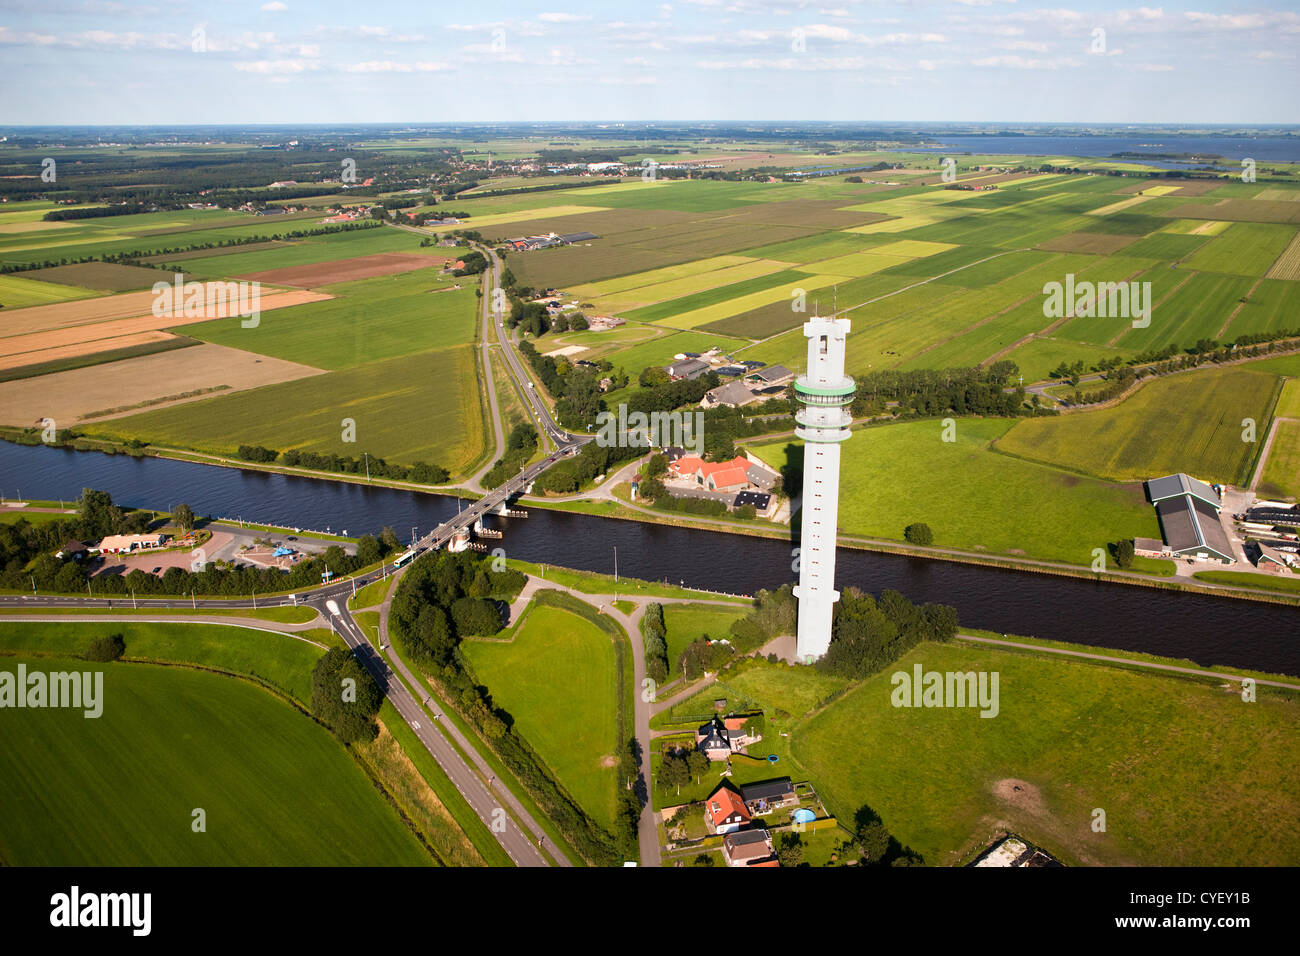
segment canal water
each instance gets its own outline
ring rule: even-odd
[[[838,555],[837,582],[875,592],[892,587],[918,602],[932,601],[955,606],[963,626],[1190,659],[1202,665],[1218,664],[1300,675],[1300,610],[1292,607],[841,548]],[[393,527],[404,541],[428,531],[458,510],[455,498],[323,480],[247,471],[155,458],[142,458],[0,442],[0,492],[8,499],[21,493],[30,498],[76,498],[84,486],[109,491],[118,504],[166,509],[183,500],[199,513],[357,536]],[[491,519],[506,532],[501,544],[509,557],[610,574],[616,549],[619,575],[675,583],[724,592],[749,594],[793,581],[792,542],[534,509],[526,519]]]

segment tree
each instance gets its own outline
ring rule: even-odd
[[[908,526],[905,530],[905,537],[907,541],[920,546],[930,546],[933,542],[933,534],[929,526],[923,523],[915,523]]]
[[[97,662],[108,662],[120,659],[125,652],[125,644],[123,636],[119,633],[93,639],[83,656],[85,660]]]
[[[385,527],[381,532],[379,539],[386,551],[393,551],[401,548],[401,543],[396,533],[392,527]]]
[[[383,699],[382,693],[370,675],[350,651],[336,647],[329,650],[317,663],[312,672],[312,712],[333,731],[344,744],[369,742],[377,737],[378,729],[375,719]]]
[[[888,830],[879,819],[862,822],[855,833],[855,842],[863,856],[868,862],[875,864],[881,863],[888,852],[892,839]]]
[[[640,750],[639,744],[635,738],[631,738],[623,750],[619,758],[619,773],[624,782],[625,787],[630,790],[635,784],[640,772],[639,754]]]
[[[798,833],[782,834],[781,843],[777,854],[781,867],[798,867],[803,861],[803,841]]]
[[[708,772],[711,762],[709,758],[700,750],[691,750],[687,755],[686,760],[688,769],[694,780],[698,783],[704,774]]]
[[[681,786],[690,782],[691,774],[687,761],[679,756],[671,754],[664,757],[660,770],[660,779],[665,789],[674,786],[679,797]]]
[[[195,515],[191,508],[185,503],[180,503],[174,509],[172,515],[172,520],[182,531],[187,532],[191,531],[194,527],[195,523]]]
[[[1133,540],[1128,539],[1118,541],[1114,549],[1114,554],[1117,565],[1122,569],[1127,569],[1132,567],[1135,555],[1135,549]]]

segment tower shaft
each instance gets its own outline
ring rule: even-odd
[[[796,655],[800,661],[810,662],[824,656],[831,642],[833,606],[840,596],[834,585],[839,494],[840,444],[850,437],[851,406],[855,388],[853,380],[844,374],[846,336],[851,325],[848,319],[813,317],[803,327],[809,340],[807,372],[795,382],[795,394],[802,407],[796,415],[796,435],[805,441],[801,535],[799,560],[800,578],[794,592],[799,602]]]

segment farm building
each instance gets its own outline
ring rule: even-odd
[[[60,551],[56,553],[56,557],[65,560],[83,560],[88,554],[90,549],[86,544],[78,540],[73,539],[66,542]]]
[[[1291,566],[1300,562],[1296,555],[1281,551],[1261,542],[1256,545],[1258,553],[1255,562],[1256,567],[1261,571],[1280,572],[1288,572]]]
[[[750,823],[751,817],[741,796],[724,784],[718,787],[706,800],[706,814],[710,828],[713,832],[724,835],[742,828]]]
[[[732,492],[750,490],[750,481],[747,474],[750,467],[750,461],[743,456],[738,456],[730,461],[710,463],[696,456],[684,456],[669,464],[669,472],[673,477],[685,480],[693,480],[696,485],[709,491]]]
[[[779,387],[787,384],[794,380],[794,373],[782,365],[776,365],[761,368],[746,376],[746,380],[757,386],[767,387]]]
[[[753,393],[743,382],[733,381],[717,387],[706,392],[700,403],[701,407],[708,409],[722,406],[734,408],[746,405],[758,400],[758,396]]]
[[[1230,542],[1219,518],[1221,500],[1218,492],[1209,485],[1185,474],[1179,473],[1146,482],[1148,496],[1156,508],[1166,547],[1173,556],[1231,564],[1235,562]]]
[[[1134,554],[1141,557],[1158,558],[1167,558],[1173,556],[1162,540],[1142,537],[1134,537]]]
[[[698,728],[696,732],[696,747],[712,760],[727,760],[732,753],[743,752],[745,747],[762,738],[749,736],[745,728],[746,719],[742,717],[730,717],[722,720],[716,718]]]
[[[697,358],[687,358],[681,361],[677,361],[667,367],[668,375],[674,380],[688,379],[693,380],[708,371],[711,366]]]

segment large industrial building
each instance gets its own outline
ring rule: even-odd
[[[808,340],[807,372],[795,381],[795,396],[804,407],[796,414],[796,435],[805,441],[801,536],[799,561],[800,577],[794,593],[799,603],[796,649],[797,659],[808,664],[824,656],[831,642],[833,606],[840,596],[834,587],[839,490],[840,444],[850,437],[851,414],[848,407],[854,399],[855,383],[845,372],[845,341],[850,328],[850,320],[814,316],[802,327]]]
[[[1219,492],[1212,486],[1182,473],[1148,480],[1146,484],[1148,496],[1156,508],[1164,539],[1164,555],[1172,557],[1183,557],[1231,564],[1235,562],[1232,548],[1219,517],[1222,502]]]

